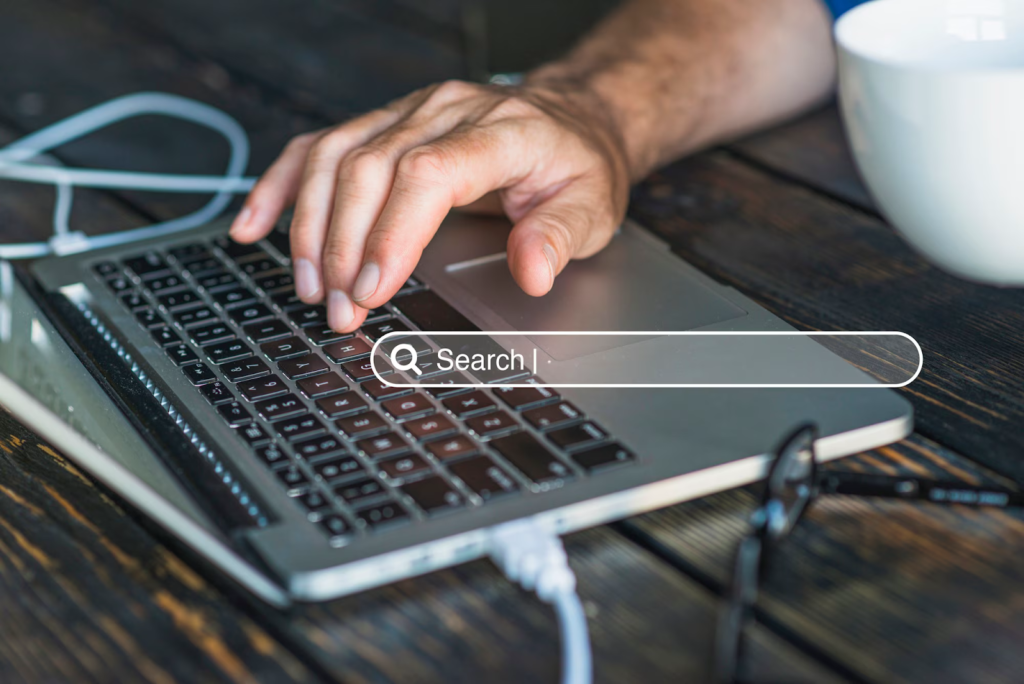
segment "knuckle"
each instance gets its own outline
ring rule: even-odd
[[[375,146],[364,146],[350,153],[342,162],[340,172],[340,178],[348,182],[355,183],[366,182],[371,179],[380,177],[387,174],[388,170],[392,163],[390,155],[382,148]]]
[[[538,106],[523,97],[516,95],[508,95],[496,103],[484,118],[484,120],[493,121],[500,120],[530,118],[537,116],[542,112]]]
[[[398,173],[404,180],[425,184],[435,185],[444,183],[448,178],[448,170],[450,165],[446,154],[434,146],[426,145],[415,149],[407,153],[399,162]]]
[[[437,85],[431,95],[432,98],[445,102],[461,99],[468,97],[477,92],[477,86],[462,80],[450,79]]]
[[[290,150],[301,150],[309,148],[315,143],[320,136],[320,134],[313,132],[310,132],[294,136],[287,144],[286,148]]]

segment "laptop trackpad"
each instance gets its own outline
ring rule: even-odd
[[[449,266],[446,275],[517,330],[528,331],[613,331],[618,330],[685,331],[744,316],[745,311],[689,276],[682,261],[667,251],[659,248],[627,228],[620,232],[606,249],[589,259],[571,262],[557,279],[551,293],[536,299],[523,293],[512,277],[505,258]],[[556,337],[530,338],[538,347],[557,360],[566,360],[649,339],[644,337],[619,338],[619,343],[610,338]]]

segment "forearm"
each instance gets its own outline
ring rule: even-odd
[[[791,116],[828,96],[833,87],[835,66],[830,16],[819,0],[629,0],[562,60],[537,69],[527,76],[527,84],[579,92],[604,108],[621,140],[632,180],[638,180],[662,164],[703,147]]]

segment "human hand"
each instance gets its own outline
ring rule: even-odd
[[[527,294],[540,297],[551,289],[555,277],[572,258],[586,258],[606,246],[625,213],[630,178],[621,138],[599,99],[583,90],[568,91],[528,85],[514,88],[452,81],[421,90],[344,124],[294,138],[256,184],[231,228],[231,238],[248,244],[268,235],[285,207],[296,204],[290,235],[297,295],[308,304],[326,300],[329,325],[341,333],[357,329],[369,310],[388,302],[412,273],[423,251],[452,207],[501,209],[515,224],[506,245],[511,275]]]

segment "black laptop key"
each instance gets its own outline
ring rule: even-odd
[[[252,416],[244,407],[240,402],[234,401],[217,406],[217,410],[230,427],[239,427],[249,424],[252,420]]]
[[[297,295],[292,289],[291,290],[275,294],[270,298],[275,306],[286,312],[298,309],[307,306]]]
[[[243,332],[255,343],[259,344],[284,337],[289,336],[293,334],[293,329],[283,322],[278,320],[272,320],[250,324],[243,327]]]
[[[233,330],[225,324],[220,322],[216,322],[195,327],[189,330],[189,334],[194,342],[200,346],[214,344],[234,339],[235,337]]]
[[[228,312],[229,316],[238,324],[243,326],[247,324],[265,320],[274,316],[273,312],[265,305],[261,303],[254,303],[230,309]]]
[[[221,366],[221,372],[231,381],[237,383],[242,381],[260,377],[268,374],[270,370],[264,362],[257,358],[249,358],[238,361],[227,363]]]
[[[329,371],[330,367],[320,356],[312,354],[309,354],[295,358],[283,360],[278,363],[278,367],[285,376],[291,379],[295,379],[307,377]]]
[[[262,344],[259,349],[272,361],[275,361],[303,355],[309,353],[309,347],[295,335],[287,338]]]
[[[164,325],[163,320],[153,309],[145,308],[136,313],[136,318],[141,325],[145,328],[149,329]]]
[[[209,252],[206,246],[202,243],[191,243],[182,245],[169,249],[168,253],[176,259],[179,263],[183,263],[197,259],[209,256]]]
[[[336,373],[327,373],[298,380],[297,384],[301,391],[309,398],[316,398],[323,397],[341,392],[347,391],[349,388],[348,384]]]
[[[455,424],[448,418],[443,415],[434,415],[426,417],[413,419],[402,424],[402,428],[419,441],[423,441],[438,438],[452,434],[457,431]]]
[[[477,444],[464,435],[457,435],[448,438],[427,443],[425,448],[438,459],[442,461],[455,460],[475,453],[479,450]]]
[[[126,291],[132,287],[132,282],[125,275],[116,275],[106,280],[107,285],[113,292],[118,293]]]
[[[358,512],[357,517],[372,528],[374,529],[408,522],[408,513],[396,503],[391,502],[375,506]]]
[[[309,480],[304,473],[297,465],[293,464],[284,468],[276,469],[274,472],[278,478],[285,486],[289,496],[297,496],[306,490]]]
[[[262,277],[255,279],[256,285],[265,292],[275,292],[283,288],[294,288],[294,280],[292,275],[287,273],[279,273]]]
[[[306,509],[308,519],[314,522],[318,521],[322,518],[324,514],[331,511],[330,503],[326,495],[316,489],[310,489],[294,498]]]
[[[419,328],[426,331],[449,331],[468,332],[480,329],[431,290],[412,293],[394,300],[392,307],[397,309],[408,318]]]
[[[376,341],[388,334],[394,332],[408,332],[412,330],[401,321],[396,319],[392,319],[369,325],[365,325],[361,328],[363,332],[369,340]],[[421,339],[419,335],[415,338]],[[397,343],[402,340],[396,340]]]
[[[336,456],[323,460],[319,460],[311,465],[315,473],[328,482],[357,474],[365,474],[363,467],[356,458],[349,456]]]
[[[357,505],[378,498],[386,493],[386,489],[379,481],[369,478],[364,478],[341,485],[334,488],[334,493],[346,502],[350,504]]]
[[[571,458],[580,466],[589,472],[593,472],[616,466],[636,462],[636,456],[629,450],[616,443],[612,443],[580,451],[573,454]]]
[[[288,233],[276,230],[274,230],[264,239],[268,242],[284,256],[289,257],[291,256],[290,238]]]
[[[295,441],[323,433],[325,431],[325,427],[317,417],[311,414],[307,414],[275,423],[274,426],[280,435],[291,441]]]
[[[563,401],[555,404],[525,411],[522,416],[534,427],[543,430],[551,429],[570,424],[583,418],[582,412],[569,402]]]
[[[519,424],[506,411],[498,411],[496,412],[472,418],[465,421],[467,427],[476,435],[482,438],[492,438],[506,433],[515,431],[519,428]]]
[[[397,421],[405,420],[426,415],[435,411],[434,405],[427,399],[425,395],[416,393],[411,395],[390,400],[383,402],[382,406],[389,415]]]
[[[354,338],[330,344],[323,348],[326,355],[335,363],[345,363],[367,355],[371,352],[371,347],[365,340],[358,338]]]
[[[200,391],[209,402],[215,405],[234,400],[234,396],[227,386],[220,382],[214,382],[200,387]]]
[[[163,294],[178,290],[184,288],[185,283],[179,275],[169,274],[145,282],[144,285],[149,291],[156,295]]]
[[[146,254],[124,260],[124,264],[141,279],[145,281],[171,274],[170,269],[162,257],[154,252],[147,252]]]
[[[121,296],[120,300],[124,306],[133,312],[148,308],[148,301],[138,291],[132,291]]]
[[[218,259],[211,256],[197,258],[186,262],[182,264],[183,270],[194,278],[197,278],[223,270],[223,263]]]
[[[241,270],[254,279],[260,277],[273,271],[281,269],[281,265],[275,260],[269,257],[265,257],[248,261],[241,265]]]
[[[212,297],[219,305],[226,309],[244,305],[256,301],[256,296],[252,291],[242,287],[235,287],[230,289],[224,290],[213,294]]]
[[[602,441],[608,438],[608,434],[593,422],[587,421],[569,427],[549,432],[546,437],[562,450],[571,450]]]
[[[464,418],[488,412],[494,409],[495,405],[488,395],[482,391],[478,390],[469,393],[455,396],[443,400],[442,403],[446,409],[458,418]]]
[[[325,307],[318,305],[316,306],[306,306],[291,311],[287,314],[295,324],[301,327],[310,326],[323,326],[327,324],[327,313]]]
[[[332,514],[323,517],[319,522],[321,529],[330,537],[332,541],[339,540],[339,543],[344,543],[343,537],[350,532],[350,527],[343,517],[337,514]]]
[[[260,415],[269,421],[274,421],[296,416],[305,412],[305,404],[295,395],[290,393],[278,397],[260,401],[254,406]]]
[[[256,450],[257,456],[268,466],[272,468],[278,468],[285,464],[290,463],[288,456],[277,444],[271,444],[261,447]]]
[[[411,497],[418,507],[429,514],[436,514],[462,507],[464,502],[461,496],[446,482],[440,477],[435,476],[404,485],[401,489],[407,495]]]
[[[338,438],[329,435],[296,443],[293,446],[297,454],[308,460],[327,456],[337,454],[344,451],[344,446]]]
[[[163,347],[181,343],[181,337],[164,324],[150,329],[151,334],[157,344]]]
[[[359,388],[376,401],[381,401],[411,393],[413,389],[408,387],[396,387],[386,384],[380,380],[374,378],[362,383]],[[403,384],[409,381],[401,376],[391,376],[388,381],[395,383]]]
[[[387,362],[378,357],[372,365],[371,358],[368,357],[363,359],[352,361],[342,364],[342,370],[351,378],[358,383],[375,377],[373,365],[375,364],[376,370],[376,376],[385,376],[393,372],[393,368]]]
[[[242,381],[237,386],[238,390],[247,401],[254,402],[278,396],[287,393],[288,389],[282,380],[273,374],[255,379]]]
[[[366,400],[358,394],[353,392],[344,392],[346,393],[321,398],[316,400],[316,405],[324,414],[327,418],[336,418],[361,413],[367,410],[368,406]]]
[[[377,308],[368,310],[365,322],[368,323],[373,323],[384,318],[391,318],[393,313],[383,306]]]
[[[498,387],[494,389],[498,397],[514,410],[522,410],[549,403],[559,398],[559,394],[550,388],[544,387]]]
[[[166,294],[156,298],[160,305],[170,312],[174,312],[201,305],[202,301],[197,294],[191,291],[185,291],[176,293]]]
[[[114,262],[106,261],[94,265],[93,270],[97,275],[104,279],[122,274],[119,268]]]
[[[400,456],[394,458],[381,460],[377,464],[384,476],[392,480],[400,480],[404,478],[429,471],[430,467],[426,460],[420,455],[414,453]]]
[[[254,422],[242,427],[235,428],[236,433],[251,447],[257,447],[271,441],[270,437],[262,427],[257,423]]]
[[[198,357],[187,344],[178,344],[166,348],[167,355],[179,366],[198,361]]]
[[[354,337],[354,333],[339,333],[326,326],[307,327],[303,332],[309,337],[310,341],[319,346],[340,340]]]
[[[376,433],[390,429],[391,425],[375,412],[371,411],[338,419],[336,423],[337,428],[344,434],[351,439],[361,439]]]
[[[182,371],[194,386],[200,386],[212,383],[216,380],[216,376],[209,367],[201,363],[185,366]]]
[[[550,484],[572,479],[573,473],[567,465],[559,460],[531,434],[526,432],[519,432],[508,436],[492,440],[489,444],[508,461],[528,478],[538,484]]]
[[[424,384],[433,385],[442,385],[439,387],[425,387],[424,389],[430,394],[436,398],[441,398],[465,392],[473,388],[460,387],[451,385],[465,385],[474,383],[471,379],[461,373],[455,371],[427,379],[423,381]]]
[[[214,293],[234,288],[241,285],[232,272],[224,271],[210,273],[201,277],[197,278],[198,284],[209,292]]]
[[[357,447],[368,456],[372,458],[383,458],[389,456],[398,454],[409,450],[409,445],[403,438],[393,432],[389,432],[378,436],[365,439],[356,443]]]
[[[237,261],[241,261],[252,258],[258,258],[266,254],[258,246],[238,243],[227,237],[220,237],[215,240],[215,244],[229,257]]]
[[[519,487],[515,480],[486,456],[477,456],[456,463],[449,466],[449,471],[461,480],[471,490],[485,501],[497,498],[518,491]]]
[[[243,342],[239,340],[231,340],[211,345],[204,348],[205,352],[211,361],[216,364],[221,364],[246,358],[252,355],[252,350]]]
[[[213,311],[207,307],[203,306],[198,308],[173,314],[176,321],[183,327],[187,328],[216,320],[218,320]]]

